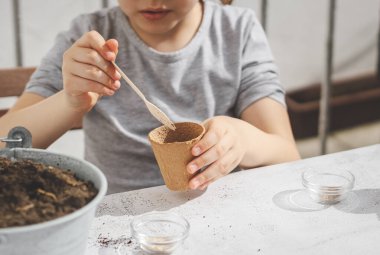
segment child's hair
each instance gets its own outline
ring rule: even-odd
[[[233,1],[234,0],[220,0],[223,5],[230,5]]]

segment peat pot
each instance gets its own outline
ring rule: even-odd
[[[83,207],[69,214],[56,219],[32,225],[4,228],[0,228],[0,255],[81,255],[85,253],[89,229],[92,221],[95,216],[95,211],[97,206],[105,195],[107,188],[107,184],[106,179],[102,172],[95,166],[85,161],[71,157],[49,152],[44,150],[25,148],[7,148],[5,149],[0,149],[0,157],[5,157],[19,159],[31,159],[38,162],[58,167],[64,169],[69,169],[76,174],[77,177],[83,180],[91,181],[98,190],[98,194],[87,204]]]

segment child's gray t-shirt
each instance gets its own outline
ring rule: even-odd
[[[135,84],[140,88],[147,98],[160,108],[175,122],[191,121],[202,122],[211,117],[219,115],[239,117],[244,109],[256,101],[264,97],[269,97],[284,105],[284,91],[280,84],[269,46],[261,26],[252,10],[229,6],[223,6],[209,1],[205,1],[203,18],[199,30],[190,42],[181,50],[168,53],[159,52],[146,45],[137,35],[129,24],[127,18],[120,8],[116,7],[80,16],[74,20],[70,29],[58,35],[53,47],[44,58],[28,84],[26,91],[49,97],[63,88],[61,69],[63,53],[78,39],[85,33],[91,30],[96,30],[106,39],[116,38],[119,43],[119,50],[116,61]],[[119,192],[163,184],[160,173],[147,137],[147,133],[161,124],[150,114],[143,102],[132,90],[124,84],[113,97],[102,97],[92,110],[85,116],[83,125],[85,136],[85,159],[96,165],[105,173],[109,183],[109,193]]]

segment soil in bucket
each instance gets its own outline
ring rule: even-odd
[[[84,206],[94,198],[98,192],[92,183],[80,180],[70,170],[63,170],[56,167],[47,165],[29,160],[11,160],[0,156],[0,228],[30,225],[47,221],[66,215],[75,211]]]

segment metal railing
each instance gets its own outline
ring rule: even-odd
[[[14,32],[14,36],[15,42],[16,48],[15,46],[16,52],[16,65],[19,66],[23,66],[22,44],[22,37],[20,21],[20,9],[19,0],[13,0],[13,14]]]
[[[262,26],[265,31],[267,30],[267,23],[268,7],[268,0],[261,0],[261,22]]]
[[[320,154],[326,154],[327,150],[327,143],[330,126],[330,103],[332,82],[333,66],[334,44],[335,26],[336,4],[336,0],[329,0],[328,20],[328,24],[326,40],[325,59],[324,64],[325,66],[321,84],[321,98],[320,98],[318,134],[320,143]],[[261,22],[264,30],[267,32],[267,26],[268,8],[269,0],[261,0]],[[379,39],[378,62],[378,75],[380,78],[380,28],[379,30]]]
[[[107,0],[102,0],[102,7],[105,8],[109,7],[109,1]]]
[[[326,154],[327,148],[327,143],[330,126],[330,103],[332,82],[333,66],[334,45],[335,23],[336,4],[336,0],[329,0],[328,30],[327,28],[326,44],[325,67],[322,81],[321,86],[321,91],[319,120],[319,124],[318,131],[320,142],[320,154]]]

